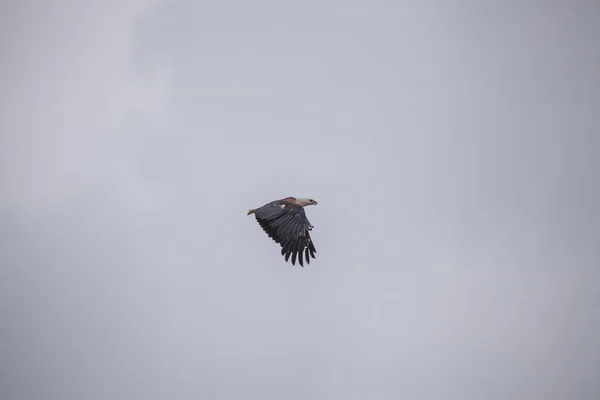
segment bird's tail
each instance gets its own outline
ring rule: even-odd
[[[257,209],[252,209],[248,211],[247,215],[254,214],[256,210]]]

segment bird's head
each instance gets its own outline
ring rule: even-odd
[[[319,204],[314,200],[310,198],[296,198],[296,203],[304,207],[307,206],[311,205],[315,205]]]

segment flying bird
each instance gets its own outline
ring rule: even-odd
[[[315,200],[308,198],[304,198],[286,197],[266,204],[259,208],[249,210],[247,215],[254,214],[259,224],[267,235],[281,245],[281,255],[285,257],[286,263],[290,257],[293,266],[298,257],[299,265],[303,267],[303,257],[309,265],[310,263],[310,257],[315,258],[316,250],[310,236],[309,231],[313,228],[306,216],[304,207],[311,205],[318,205]]]

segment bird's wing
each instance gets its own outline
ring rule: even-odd
[[[282,249],[281,254],[285,256],[287,262],[291,255],[293,266],[297,258],[301,266],[303,266],[303,258],[310,264],[310,256],[315,257],[316,250],[309,233],[312,228],[312,226],[307,218],[303,207],[285,202],[275,201],[264,206],[256,210],[256,218],[259,223],[268,236],[281,245]]]

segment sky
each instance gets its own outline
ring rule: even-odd
[[[597,399],[600,395],[600,99],[600,7],[594,2],[456,2],[408,1],[202,2],[190,0],[56,1],[3,1],[0,11],[0,397],[5,400],[126,399],[506,399],[521,400]],[[247,210],[286,196],[311,197],[320,204],[306,208],[318,257],[303,268],[287,263]]]

